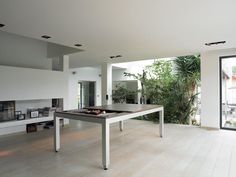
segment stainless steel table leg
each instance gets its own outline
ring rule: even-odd
[[[60,148],[60,119],[55,116],[54,117],[54,146],[55,152],[58,152]]]
[[[119,121],[119,125],[120,131],[123,131],[123,121]]]
[[[110,127],[109,123],[104,122],[103,124],[102,122],[102,161],[104,170],[107,170],[110,163]]]
[[[164,108],[160,111],[159,112],[159,131],[160,137],[164,137]]]

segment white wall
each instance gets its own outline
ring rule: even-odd
[[[111,65],[114,66],[113,71],[112,77],[113,81],[131,80],[135,80],[134,79],[133,77],[128,77],[124,76],[124,72],[126,72],[134,74],[140,73],[141,75],[142,73],[145,68],[145,67],[149,66],[153,64],[155,60],[154,59],[150,59],[150,60],[137,61],[122,63],[115,63]]]
[[[52,61],[47,56],[48,51],[47,46],[48,48],[47,42],[42,41],[29,38],[25,37],[0,31],[0,65],[14,66],[19,67],[33,68],[42,69],[51,69],[52,67]]]
[[[18,111],[22,111],[23,114],[26,114],[27,113],[27,109],[33,109],[48,107],[52,107],[52,99],[44,99],[40,100],[25,100],[15,101],[15,110]]]
[[[61,45],[52,43],[46,41],[34,39],[5,32],[0,31],[0,65],[30,68],[52,70],[52,59],[54,59],[54,63],[57,62],[61,62],[64,55],[66,55],[82,51],[82,50]],[[59,63],[61,67],[64,66]]]
[[[124,72],[127,72],[134,73],[128,69],[113,69],[112,72],[112,80],[115,81],[121,81],[130,80],[134,80],[134,78],[132,77],[128,77],[124,76]],[[136,70],[135,75],[137,72]]]
[[[13,100],[27,100],[40,99],[59,98],[63,98],[67,89],[67,75],[63,72],[56,71],[44,70],[25,68],[21,68],[4,66],[0,66],[0,81],[1,85],[0,90],[0,101]]]
[[[47,42],[4,32],[0,31],[0,96],[0,101],[16,100],[16,109],[23,109],[33,103],[30,100],[49,100],[53,98],[63,98],[64,105],[64,109],[70,109],[68,97],[69,89],[69,77],[68,73],[69,63],[69,57],[65,55],[81,51],[78,49],[72,48]],[[1,129],[0,134],[4,134],[12,132],[16,132],[25,130],[25,126],[20,126],[16,127],[10,127],[6,129]],[[32,104],[37,107],[43,106],[49,106],[49,102],[40,103],[38,102]],[[63,71],[52,71],[53,64],[52,62],[52,58],[55,60],[54,65],[57,69],[63,69]],[[68,121],[64,122],[68,124]]]
[[[96,94],[95,92],[96,97],[95,101],[96,105],[101,105],[101,79],[100,74],[101,76],[101,69],[99,68],[86,67],[82,68],[78,68],[70,69],[69,72],[69,105],[71,109],[77,109],[78,107],[77,96],[78,82],[81,81],[92,81],[96,82],[95,84],[96,90]],[[72,74],[72,72],[75,72],[75,74]]]
[[[227,50],[221,50],[211,51],[203,53],[201,53],[201,92],[202,90],[201,97],[201,125],[204,127],[220,128],[220,111],[219,107],[220,101],[220,94],[219,75],[219,57],[221,56],[225,56],[236,55],[236,49],[229,49]]]
[[[43,107],[51,105],[48,100],[51,102],[51,98],[63,98],[64,102],[64,109],[70,109],[68,102],[68,89],[69,81],[68,68],[69,63],[68,56],[64,56],[64,62],[63,62],[65,70],[63,72],[59,71],[42,70],[38,69],[23,68],[4,66],[0,66],[0,81],[1,85],[0,90],[0,101],[12,100],[16,100],[16,110],[22,110],[24,111],[26,107],[32,106],[39,107]],[[25,126],[16,126],[12,127],[4,128],[0,129],[0,135],[5,134],[18,132],[25,131]],[[69,120],[64,120],[64,123],[67,124]],[[45,98],[47,100],[41,100]]]

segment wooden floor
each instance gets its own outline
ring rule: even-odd
[[[162,139],[158,137],[158,125],[150,122],[134,120],[125,121],[124,132],[120,132],[117,125],[111,128],[111,163],[109,171],[103,171],[101,163],[101,130],[99,125],[88,123],[72,122],[71,126],[63,129],[62,134],[62,150],[58,153],[54,153],[53,146],[52,130],[45,130],[40,132],[28,134],[22,134],[0,137],[0,176],[3,177],[236,177],[236,131],[219,131],[169,124],[165,126],[166,137]]]

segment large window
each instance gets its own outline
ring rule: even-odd
[[[220,60],[220,127],[224,129],[229,129],[236,130],[236,56],[229,56],[225,57],[221,57]]]

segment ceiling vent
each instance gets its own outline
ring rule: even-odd
[[[81,44],[76,44],[73,46],[80,47],[83,45]]]
[[[44,35],[40,37],[43,37],[41,38],[47,39],[51,38],[51,37],[47,35]]]
[[[225,41],[217,41],[219,42],[215,42],[205,43],[206,46],[210,46],[214,45],[225,44],[227,42]]]

